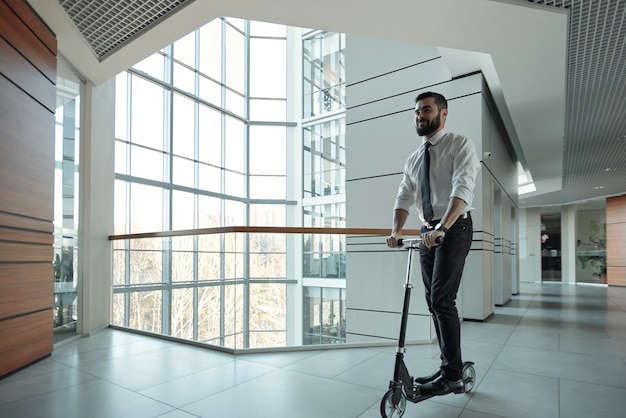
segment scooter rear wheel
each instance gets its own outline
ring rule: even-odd
[[[380,406],[380,410],[382,418],[398,418],[402,417],[406,409],[406,395],[402,392],[399,399],[397,403],[393,401],[394,389],[389,389],[382,398]]]
[[[474,368],[471,362],[466,362],[463,366],[463,374],[464,390],[467,394],[473,389],[476,381],[476,373]]]

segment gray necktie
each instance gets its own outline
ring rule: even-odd
[[[430,158],[429,149],[431,145],[430,141],[426,141],[425,144],[424,155],[421,173],[420,174],[420,186],[422,202],[423,214],[426,221],[430,223],[433,219],[434,216],[431,201],[429,173],[430,163]]]

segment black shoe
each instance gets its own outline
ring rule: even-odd
[[[422,396],[427,396],[444,395],[453,392],[457,394],[464,393],[464,384],[463,379],[455,380],[449,380],[441,376],[440,376],[433,381],[419,386],[419,394]]]
[[[415,384],[423,384],[428,383],[434,380],[440,376],[441,376],[441,369],[440,369],[430,375],[427,376],[417,377],[413,380]]]

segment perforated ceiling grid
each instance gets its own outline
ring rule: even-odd
[[[101,1],[83,0],[58,0],[62,6],[100,60],[105,58],[120,46],[159,21],[193,1],[194,0],[105,0]]]
[[[569,29],[567,95],[563,177],[563,190],[555,193],[550,199],[557,203],[574,202],[586,198],[623,194],[626,187],[626,0],[564,0],[560,1],[521,0],[546,7],[565,8],[569,10]],[[526,203],[546,201],[545,196],[521,200]]]

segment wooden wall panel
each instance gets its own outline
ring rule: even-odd
[[[22,0],[2,0],[25,24],[52,53],[55,57],[57,54],[57,43],[56,36],[45,23],[29,5]],[[56,73],[56,66],[53,67]]]
[[[626,267],[615,267],[607,266],[607,284],[614,286],[626,286]]]
[[[56,37],[24,0],[0,0],[0,178],[0,292],[0,377],[51,354],[53,343],[54,253],[53,249],[54,185],[54,116],[56,96]]]
[[[53,336],[51,331],[52,319],[52,309],[41,311],[3,321],[0,321],[0,335],[2,335],[2,341],[0,345],[0,377],[22,367],[34,361],[45,357],[51,353],[53,348]]]
[[[11,100],[0,100],[0,175],[3,180],[0,184],[0,211],[22,215],[38,219],[53,221],[54,155],[54,115],[4,77],[0,77],[0,97]]]
[[[36,265],[28,264],[4,264],[0,270],[0,318],[10,318],[25,314],[34,311],[38,311],[46,309],[51,310],[53,305],[53,286],[54,268],[51,263],[43,264]],[[52,315],[50,319],[52,322]]]
[[[622,223],[616,223],[607,225],[607,265],[613,266],[626,267],[626,222]]]
[[[30,218],[8,213],[0,212],[0,225],[11,225],[12,228],[18,228],[22,229],[27,230],[53,233],[53,224],[46,220],[41,220]],[[8,240],[8,238],[4,238],[0,231],[0,239]]]
[[[36,18],[34,11],[26,16],[22,15],[18,16],[4,1],[0,1],[0,27],[2,27],[2,37],[17,50],[52,82],[56,82],[56,47],[54,52],[49,49],[47,45],[42,42],[32,28],[27,26],[25,22]]]
[[[29,62],[16,50],[2,38],[0,38],[0,72],[15,84],[20,86],[26,93],[50,110],[54,109],[56,101],[56,96],[54,91],[49,88],[50,80],[40,73],[38,69]]]
[[[608,198],[606,202],[607,236],[607,284],[617,286],[626,286],[626,196],[618,196],[620,197]]]
[[[607,223],[613,223],[626,222],[626,196],[621,196],[617,197],[609,198],[606,201],[606,215]]]

